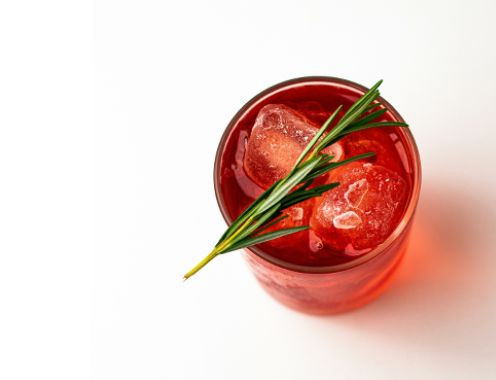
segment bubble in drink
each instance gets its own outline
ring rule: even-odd
[[[288,174],[301,153],[318,131],[320,127],[309,120],[302,114],[284,105],[278,104],[270,104],[263,107],[259,112],[247,143],[244,161],[244,165],[247,175],[260,186],[267,187]],[[343,148],[337,143],[327,148],[323,152],[334,156],[334,161],[340,160],[343,155]]]
[[[384,241],[396,226],[403,210],[407,194],[407,183],[400,175],[382,166],[369,163],[356,162],[339,168],[332,172],[330,177],[333,182],[340,182],[339,186],[316,199],[316,204],[310,221],[310,225],[315,234],[320,237],[327,246],[336,251],[341,251],[348,255],[358,255],[368,251]]]

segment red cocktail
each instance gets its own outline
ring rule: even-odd
[[[406,248],[406,240],[418,199],[420,184],[420,166],[418,152],[413,138],[408,129],[396,127],[383,127],[356,132],[345,137],[326,150],[338,161],[366,152],[375,152],[376,156],[343,166],[330,172],[328,176],[318,179],[319,183],[339,182],[340,186],[319,197],[293,206],[285,211],[287,218],[275,225],[275,229],[309,224],[310,229],[267,242],[247,250],[246,257],[257,279],[270,294],[286,305],[308,313],[337,313],[357,307],[371,300],[382,291],[399,263]],[[229,224],[272,183],[287,174],[304,147],[315,134],[319,127],[340,104],[345,112],[366,90],[360,85],[336,78],[312,77],[288,81],[272,87],[253,98],[236,114],[223,135],[217,153],[214,176],[217,199],[224,218]],[[403,121],[400,115],[383,98],[378,99],[387,110],[377,121]]]

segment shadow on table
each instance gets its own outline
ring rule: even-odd
[[[363,331],[367,335],[379,334],[384,338],[444,351],[447,355],[458,357],[487,355],[488,360],[496,348],[494,323],[496,317],[493,274],[496,261],[495,253],[487,251],[494,225],[493,206],[462,192],[435,186],[425,187],[421,199],[411,237],[409,250],[389,290],[373,303],[352,313],[332,317],[332,323]]]

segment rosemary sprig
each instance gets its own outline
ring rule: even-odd
[[[339,183],[332,183],[311,188],[313,181],[331,170],[348,163],[372,156],[372,152],[361,154],[339,162],[330,162],[333,157],[321,151],[350,133],[374,127],[395,126],[408,127],[406,123],[392,122],[373,122],[387,111],[377,100],[379,93],[378,89],[383,80],[377,83],[350,107],[344,115],[328,133],[324,135],[331,124],[336,118],[342,106],[338,107],[322,126],[314,137],[305,148],[295,163],[293,168],[287,176],[277,181],[252,203],[226,230],[212,251],[192,269],[183,276],[185,280],[192,276],[218,255],[244,248],[308,229],[308,225],[282,229],[266,233],[261,233],[286,217],[281,213],[284,209],[311,198],[320,196],[325,192],[339,185]]]

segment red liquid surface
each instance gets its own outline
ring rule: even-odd
[[[314,267],[330,266],[349,262],[370,251],[385,240],[401,220],[411,196],[413,179],[411,169],[410,158],[404,144],[404,138],[396,127],[383,127],[354,133],[340,140],[343,155],[340,160],[362,153],[373,151],[377,155],[357,163],[350,164],[331,172],[328,177],[319,180],[322,182],[340,182],[342,186],[332,190],[320,199],[311,200],[287,210],[289,217],[273,228],[275,229],[298,225],[310,225],[311,229],[258,245],[264,252],[280,261],[292,264]],[[297,86],[262,97],[239,116],[227,139],[221,154],[220,172],[220,191],[224,201],[226,210],[231,219],[236,218],[271,182],[258,178],[258,185],[252,176],[247,173],[245,157],[249,138],[258,114],[265,105],[272,104],[284,105],[301,114],[318,128],[339,105],[343,105],[343,113],[362,95],[358,90],[338,84],[320,86],[315,84],[304,86]],[[369,179],[369,193],[375,191],[377,195],[369,202],[377,202],[368,207],[365,203],[364,213],[344,210],[347,217],[346,223],[358,218],[364,221],[372,215],[378,220],[372,219],[370,223],[375,223],[383,218],[387,219],[388,225],[380,234],[369,237],[365,221],[362,228],[336,229],[332,223],[323,222],[319,216],[326,203],[333,206],[346,190],[348,198],[360,198],[359,185],[362,177]],[[372,182],[385,173],[394,179],[390,196],[395,205],[394,209],[389,209],[387,204],[381,202],[385,192],[383,188],[384,183]],[[376,121],[395,121],[393,114],[388,111]],[[371,168],[375,168],[373,173],[366,172]]]

